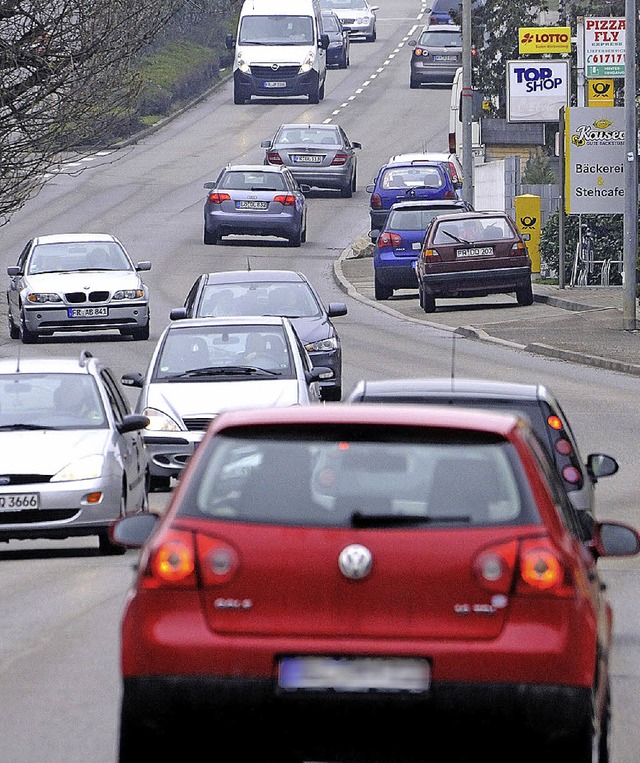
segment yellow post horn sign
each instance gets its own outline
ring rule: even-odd
[[[614,80],[612,79],[589,79],[588,84],[587,105],[590,107],[596,107],[600,106],[609,107],[614,107]]]
[[[528,250],[532,263],[532,273],[540,273],[541,267],[540,248],[541,226],[541,203],[540,196],[529,194],[524,194],[515,197],[515,203],[516,225],[527,245]]]

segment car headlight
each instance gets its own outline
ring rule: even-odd
[[[309,353],[314,352],[324,352],[331,351],[337,349],[338,344],[336,337],[332,337],[324,339],[318,341],[306,344],[305,348]]]
[[[313,65],[314,59],[314,51],[310,50],[307,55],[300,67],[300,73],[305,73],[311,70]]]
[[[364,15],[366,16],[362,16],[357,19],[357,23],[362,24],[367,24],[371,22],[372,16],[368,15]]]
[[[237,62],[237,67],[242,73],[247,74],[251,74],[251,69],[249,64],[243,59],[241,55],[238,55]]]
[[[144,290],[140,289],[130,289],[128,290],[119,290],[113,294],[113,300],[136,299],[140,299],[144,297]]]
[[[62,298],[58,294],[52,293],[29,293],[26,298],[28,302],[36,303],[40,304],[50,302],[62,302]]]
[[[182,431],[181,427],[172,417],[160,410],[152,408],[145,408],[143,415],[148,417],[150,422],[146,429],[147,430],[158,431]]]
[[[50,482],[57,482],[96,479],[100,477],[103,473],[104,459],[103,455],[90,455],[71,462],[61,469],[51,478]]]

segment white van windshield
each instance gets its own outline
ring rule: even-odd
[[[313,19],[309,16],[283,15],[268,16],[264,15],[252,15],[241,18],[238,45],[258,45],[273,46],[310,44],[314,44]]]

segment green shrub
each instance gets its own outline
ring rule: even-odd
[[[552,184],[557,183],[557,178],[552,168],[548,157],[542,149],[538,148],[531,153],[524,170],[521,180],[522,184]]]

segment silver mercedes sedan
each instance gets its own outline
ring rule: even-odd
[[[149,339],[149,292],[138,272],[151,270],[151,262],[145,261],[134,264],[122,244],[111,234],[61,234],[40,236],[30,240],[20,254],[16,265],[6,268],[10,279],[7,292],[9,334],[12,339],[21,338],[24,344],[35,344],[40,337],[60,332],[79,332],[117,330],[122,336],[130,336],[137,341]]]

